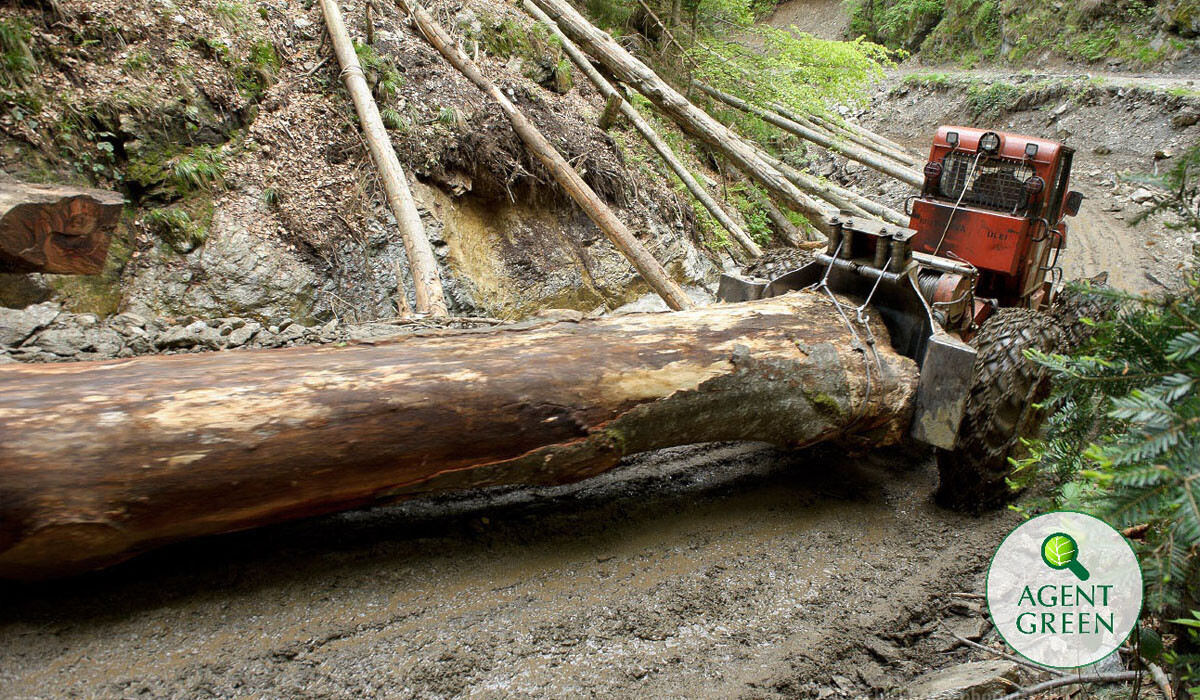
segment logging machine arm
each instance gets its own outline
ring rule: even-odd
[[[938,280],[922,284],[922,268],[931,264],[946,268],[938,274],[973,275],[973,271],[947,259],[915,261],[910,241],[916,231],[842,216],[829,219],[831,231],[828,248],[811,262],[771,281],[723,274],[717,296],[723,302],[740,302],[775,296],[797,290],[809,290],[829,296],[830,303],[837,304],[867,359],[872,361],[874,339],[861,314],[868,307],[877,311],[887,328],[893,349],[919,363],[920,375],[910,436],[918,440],[946,450],[953,450],[974,377],[975,350],[942,326],[948,315],[932,306]],[[844,299],[856,299],[860,306],[845,303]]]

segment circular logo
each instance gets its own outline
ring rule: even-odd
[[[1002,639],[1025,658],[1043,665],[1060,668],[1073,668],[1094,663],[1114,652],[1132,631],[1141,613],[1143,590],[1141,570],[1131,546],[1119,532],[1094,516],[1064,510],[1026,520],[1004,539],[992,559],[986,582],[986,598],[991,616]]]

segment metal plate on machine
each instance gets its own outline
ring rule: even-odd
[[[973,382],[976,350],[954,337],[943,333],[936,333],[929,340],[920,373],[914,414],[910,435],[915,439],[946,450],[953,450]]]
[[[767,285],[767,281],[757,278],[725,273],[721,275],[717,295],[718,300],[724,302],[740,302],[757,300],[762,298],[762,294]]]

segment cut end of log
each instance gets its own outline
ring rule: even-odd
[[[118,193],[101,190],[21,183],[13,180],[0,181],[0,272],[9,273],[98,274],[103,270],[113,234],[120,219],[125,198]]]

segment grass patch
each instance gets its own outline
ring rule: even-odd
[[[25,85],[29,76],[37,71],[37,65],[29,43],[31,36],[28,24],[22,20],[14,18],[7,20],[0,20],[0,85],[11,88]]]
[[[201,146],[174,159],[170,167],[170,179],[177,192],[181,195],[200,190],[210,190],[222,188],[227,168],[221,150],[208,146]]]

